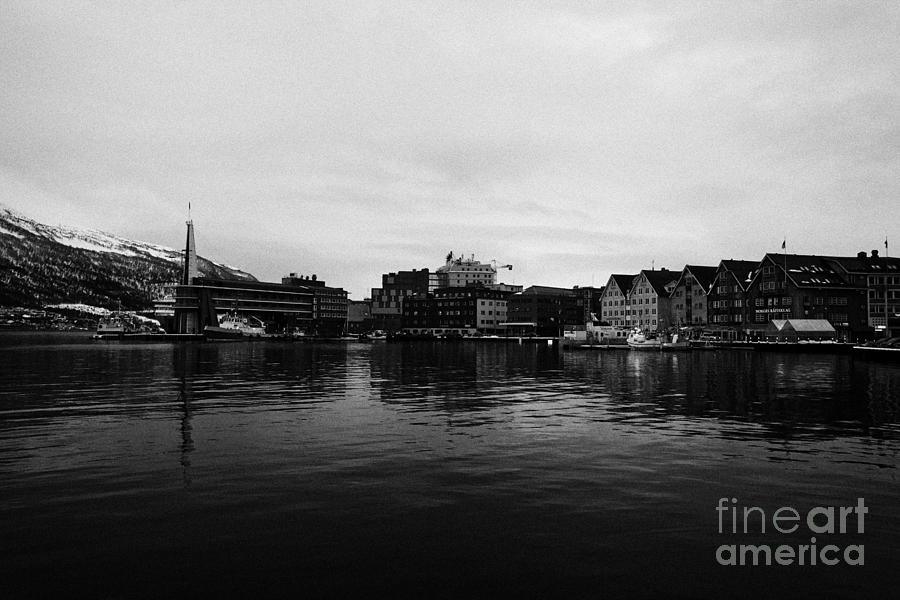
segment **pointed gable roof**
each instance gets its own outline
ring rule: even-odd
[[[686,265],[678,278],[676,283],[676,287],[682,283],[686,273],[690,273],[694,278],[703,290],[705,294],[709,294],[713,283],[715,279],[718,268],[714,266]]]
[[[634,281],[638,276],[638,274],[629,275],[625,274],[614,274],[610,276],[615,282],[618,288],[626,294],[631,287]]]
[[[709,293],[711,287],[716,278],[717,266],[686,265],[685,269],[690,271],[695,279],[702,287],[706,293]]]
[[[797,287],[817,287],[850,288],[854,287],[829,261],[829,257],[813,255],[786,254],[767,253],[762,262],[767,261],[783,270],[786,266],[788,276]]]
[[[664,288],[669,284],[674,282],[678,279],[679,275],[666,269],[667,270],[642,270],[639,275],[632,284],[632,288],[636,285],[641,275],[645,278],[658,296],[664,297],[668,297],[668,293]]]
[[[761,262],[757,261],[752,261],[728,259],[720,261],[719,269],[724,269],[733,273],[737,281],[744,291],[747,289],[754,278],[755,272]]]

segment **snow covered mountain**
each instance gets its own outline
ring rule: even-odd
[[[100,231],[42,224],[0,204],[0,305],[38,306],[49,303],[80,302],[102,306],[116,307],[121,302],[123,308],[138,309],[148,308],[160,287],[180,279],[182,251],[155,244],[131,240]],[[198,257],[200,275],[223,279],[255,281],[253,276],[241,270]]]

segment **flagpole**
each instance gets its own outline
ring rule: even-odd
[[[787,292],[787,282],[786,251],[786,235],[783,239],[782,247],[784,251],[783,255],[784,269],[784,274],[783,291],[786,296]]]

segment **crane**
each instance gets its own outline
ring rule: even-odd
[[[513,269],[513,265],[509,264],[503,265],[498,266],[498,262],[496,259],[492,259],[491,264],[495,271],[501,269],[506,269],[511,270]]]

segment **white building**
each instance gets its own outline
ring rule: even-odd
[[[439,288],[456,287],[465,287],[480,284],[488,287],[496,284],[497,270],[490,264],[486,264],[475,260],[473,255],[468,258],[459,257],[454,259],[452,251],[447,257],[447,262],[436,271],[435,275],[429,283],[429,291]]]
[[[630,325],[630,308],[628,302],[628,293],[637,275],[627,275],[615,274],[610,276],[600,301],[601,305],[600,321],[619,327],[626,327]]]
[[[478,298],[476,302],[476,327],[480,333],[497,333],[501,331],[499,324],[507,322],[507,300],[494,297],[488,297],[484,298]]]

